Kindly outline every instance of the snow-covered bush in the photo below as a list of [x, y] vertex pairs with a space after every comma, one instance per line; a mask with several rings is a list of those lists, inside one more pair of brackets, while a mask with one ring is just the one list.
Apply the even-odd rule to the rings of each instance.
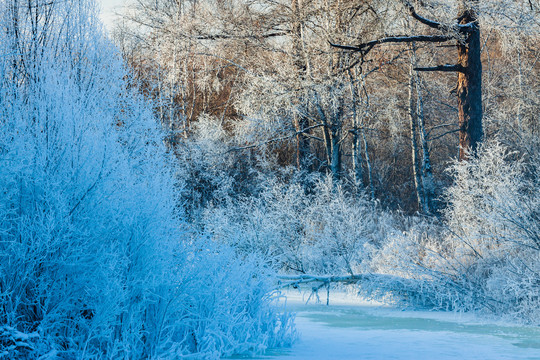
[[390, 217], [383, 214], [373, 202], [363, 197], [355, 197], [348, 194], [329, 176], [315, 179], [313, 187], [308, 191], [298, 182], [286, 183], [275, 178], [266, 180], [262, 185], [264, 189], [260, 195], [245, 198], [221, 207], [208, 208], [204, 220], [208, 230], [219, 241], [230, 244], [242, 254], [259, 253], [276, 267], [288, 272], [309, 273], [357, 273], [363, 261], [369, 258], [372, 251], [385, 237], [385, 232], [391, 221]]
[[182, 170], [178, 175], [178, 182], [183, 184], [183, 189], [181, 193], [180, 202], [190, 220], [194, 222], [200, 221], [205, 208], [212, 206], [220, 206], [241, 197], [259, 193], [261, 189], [261, 169], [267, 165], [262, 156], [249, 151], [242, 151], [237, 145], [242, 139], [234, 131], [241, 131], [240, 126], [231, 133], [223, 127], [232, 127], [232, 124], [224, 125], [220, 119], [203, 113], [192, 126], [192, 133], [190, 137], [182, 139], [180, 145], [174, 150], [181, 165]]
[[211, 202], [221, 202], [232, 195], [234, 191], [234, 159], [227, 155], [228, 142], [226, 134], [218, 120], [208, 115], [201, 115], [193, 128], [194, 135], [182, 143], [176, 151], [183, 170], [179, 175], [179, 180], [183, 185], [180, 201], [188, 216], [198, 220], [200, 211]]
[[[217, 358], [224, 354], [256, 350], [288, 340], [291, 326], [288, 316], [277, 314], [271, 304], [273, 297], [262, 265], [254, 259], [238, 259], [225, 247], [213, 246], [199, 237], [191, 237], [181, 231], [182, 220], [176, 202], [178, 188], [173, 181], [174, 165], [166, 153], [161, 134], [151, 112], [130, 83], [119, 55], [100, 30], [93, 0], [45, 1], [36, 0], [23, 5], [14, 0], [0, 3], [0, 125], [0, 332], [0, 357], [15, 358], [20, 357], [37, 358], [42, 355], [65, 358], [152, 358], [194, 353], [201, 358]], [[19, 338], [24, 339], [24, 346], [15, 346]]]
[[484, 305], [497, 312], [509, 313], [536, 323], [540, 317], [540, 307], [538, 303], [540, 296], [540, 204], [540, 181], [537, 163], [534, 172], [527, 171], [526, 164], [501, 144], [494, 142], [485, 145], [473, 161], [455, 164], [451, 169], [456, 182], [448, 191], [449, 206], [446, 212], [447, 225], [451, 231], [445, 242], [453, 245], [452, 254], [448, 264], [458, 269], [460, 279], [471, 285], [470, 292], [476, 292]]
[[388, 277], [381, 277], [372, 282], [359, 284], [359, 292], [365, 296], [401, 306], [410, 306], [440, 310], [448, 310], [457, 309], [456, 301], [467, 302], [461, 291], [461, 285], [455, 282], [455, 277], [442, 270], [441, 263], [446, 263], [446, 257], [449, 250], [441, 239], [447, 235], [447, 229], [435, 220], [419, 218], [415, 220], [406, 231], [392, 233], [387, 239], [382, 247], [374, 255], [369, 267], [373, 273], [388, 275]]
[[183, 320], [176, 323], [169, 333], [170, 348], [167, 353], [172, 360], [191, 353], [199, 354], [203, 358], [218, 358], [235, 354], [250, 353], [257, 353], [269, 347], [289, 346], [296, 336], [291, 315], [284, 312], [276, 314], [276, 306], [281, 294], [273, 291], [276, 282], [275, 272], [270, 269], [255, 255], [247, 256], [240, 262], [234, 248], [213, 241], [207, 237], [196, 236], [194, 243], [187, 245], [182, 254], [180, 264], [182, 271], [177, 283], [176, 296], [170, 306], [170, 317]]
[[457, 162], [449, 169], [456, 182], [447, 190], [447, 208], [442, 226], [428, 225], [421, 229], [413, 229], [408, 233], [388, 241], [373, 263], [376, 270], [418, 280], [415, 291], [423, 293], [423, 302], [434, 306], [462, 310], [485, 309], [500, 314], [507, 314], [535, 324], [540, 318], [540, 266], [540, 188], [538, 165], [533, 163], [526, 164], [504, 146], [496, 142], [488, 142], [480, 148], [477, 155], [468, 161]]

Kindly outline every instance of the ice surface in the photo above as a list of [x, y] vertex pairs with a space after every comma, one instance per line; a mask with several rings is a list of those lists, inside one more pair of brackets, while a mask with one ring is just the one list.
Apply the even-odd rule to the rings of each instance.
[[275, 350], [271, 349], [263, 356], [259, 357], [265, 359], [366, 359], [457, 359], [462, 360], [495, 359], [540, 359], [540, 328], [496, 323], [482, 320], [472, 315], [438, 312], [403, 311], [343, 296], [331, 295], [330, 306], [312, 303], [306, 305], [298, 294], [289, 294], [286, 307], [297, 312], [297, 328], [300, 334], [300, 340], [290, 349]]

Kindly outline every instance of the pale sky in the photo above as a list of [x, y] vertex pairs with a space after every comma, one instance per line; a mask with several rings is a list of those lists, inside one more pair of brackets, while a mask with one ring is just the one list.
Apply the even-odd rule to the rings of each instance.
[[101, 8], [101, 18], [104, 23], [106, 27], [110, 28], [111, 25], [115, 17], [114, 13], [115, 9], [117, 9], [123, 5], [127, 0], [95, 0]]

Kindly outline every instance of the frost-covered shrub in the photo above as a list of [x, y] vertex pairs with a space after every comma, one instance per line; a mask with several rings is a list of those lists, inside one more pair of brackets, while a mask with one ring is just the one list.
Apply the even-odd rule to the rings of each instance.
[[[170, 217], [172, 206], [172, 186], [159, 141], [159, 134], [152, 119], [125, 88], [121, 61], [99, 31], [89, 3], [82, 1], [23, 7], [11, 2], [1, 4], [2, 19], [8, 31], [2, 33], [1, 50], [8, 58], [0, 76], [1, 85], [0, 196], [0, 322], [24, 332], [37, 332], [52, 351], [61, 351], [68, 356], [78, 350], [91, 355], [110, 341], [123, 341], [126, 352], [132, 354], [143, 351], [135, 339], [143, 329], [141, 315], [147, 295], [159, 282], [164, 270], [156, 250], [160, 248], [167, 249], [174, 235], [174, 222], [168, 221], [156, 227], [161, 217]], [[155, 168], [155, 180], [144, 176], [150, 168]], [[147, 239], [162, 239], [160, 244]], [[144, 274], [155, 273], [154, 279]], [[11, 21], [14, 17], [19, 19], [16, 24]]]
[[208, 115], [202, 114], [192, 126], [192, 134], [187, 138], [182, 139], [182, 143], [176, 147], [175, 152], [179, 160], [182, 170], [178, 175], [178, 181], [184, 185], [181, 193], [180, 202], [190, 220], [194, 222], [201, 220], [204, 209], [210, 206], [221, 206], [240, 197], [260, 192], [259, 170], [265, 166], [266, 161], [261, 156], [249, 151], [241, 151], [235, 144], [241, 140], [236, 134], [232, 134], [225, 130], [225, 126], [231, 128], [232, 124], [224, 125], [220, 119]]
[[446, 263], [445, 257], [451, 252], [441, 240], [447, 233], [447, 229], [442, 225], [428, 219], [416, 219], [409, 229], [391, 234], [380, 249], [375, 253], [369, 267], [373, 273], [388, 275], [388, 277], [381, 277], [370, 283], [362, 282], [359, 286], [359, 292], [365, 296], [402, 306], [410, 306], [442, 310], [451, 310], [457, 308], [455, 301], [464, 301], [464, 295], [460, 292], [461, 286], [454, 282], [455, 278], [443, 270], [442, 263]]
[[538, 164], [531, 163], [527, 165], [500, 143], [490, 142], [480, 147], [477, 156], [468, 161], [455, 163], [450, 170], [455, 182], [447, 191], [447, 207], [442, 227], [430, 225], [421, 229], [413, 229], [408, 233], [390, 240], [384, 246], [373, 265], [379, 271], [418, 280], [413, 287], [422, 288], [424, 302], [439, 307], [463, 310], [486, 309], [499, 314], [507, 314], [536, 324], [540, 318], [540, 266], [540, 205]]
[[329, 177], [322, 177], [314, 180], [315, 186], [308, 191], [299, 182], [286, 183], [275, 179], [269, 179], [262, 185], [264, 189], [260, 195], [245, 198], [221, 207], [208, 208], [204, 220], [209, 231], [219, 241], [233, 245], [240, 254], [258, 253], [282, 270], [303, 273], [357, 273], [363, 261], [369, 258], [373, 248], [381, 242], [385, 231], [391, 220], [378, 209], [375, 203], [363, 197], [354, 197], [347, 193]]
[[118, 54], [102, 33], [96, 19], [93, 0], [22, 3], [11, 1], [0, 3], [0, 56], [0, 143], [0, 358], [37, 358], [45, 354], [52, 358], [160, 358], [185, 354], [203, 358], [217, 358], [224, 354], [257, 350], [287, 341], [292, 326], [287, 315], [276, 314], [270, 288], [264, 275], [271, 276], [256, 259], [238, 259], [228, 248], [215, 246], [198, 237], [192, 237], [181, 231], [183, 222], [176, 205], [177, 187], [172, 179], [175, 168], [166, 153], [161, 134], [147, 105], [135, 92]]
[[225, 132], [218, 120], [207, 115], [201, 115], [193, 128], [194, 136], [182, 143], [176, 151], [183, 170], [179, 175], [179, 181], [183, 183], [183, 188], [180, 201], [187, 214], [193, 219], [197, 219], [202, 208], [206, 207], [212, 201], [220, 202], [232, 195], [234, 178], [231, 170], [235, 167], [227, 153], [228, 146]]
[[486, 144], [473, 161], [455, 164], [451, 170], [456, 182], [448, 191], [449, 206], [446, 212], [446, 219], [451, 232], [445, 242], [453, 244], [452, 255], [449, 264], [459, 269], [459, 279], [471, 285], [470, 292], [477, 293], [482, 302], [491, 309], [498, 312], [510, 313], [531, 321], [537, 321], [540, 317], [540, 307], [538, 303], [540, 292], [539, 274], [540, 238], [540, 184], [537, 170], [531, 173], [527, 171], [526, 164], [502, 145], [494, 142]]
[[240, 260], [232, 247], [217, 243], [205, 237], [196, 237], [195, 242], [184, 249], [180, 262], [183, 269], [180, 277], [177, 281], [176, 295], [171, 306], [170, 316], [183, 320], [174, 324], [169, 333], [170, 348], [167, 353], [173, 360], [179, 356], [195, 353], [204, 358], [218, 358], [235, 354], [250, 353], [257, 353], [269, 347], [288, 346], [295, 337], [293, 319], [290, 315], [284, 312], [280, 314], [275, 313], [280, 294], [272, 290], [275, 285], [275, 273], [264, 265], [259, 256], [252, 255]]

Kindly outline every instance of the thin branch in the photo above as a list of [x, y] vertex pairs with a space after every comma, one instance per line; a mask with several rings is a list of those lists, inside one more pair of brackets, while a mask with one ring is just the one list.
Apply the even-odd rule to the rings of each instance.
[[[362, 71], [362, 67], [360, 67], [361, 79], [360, 79], [355, 81], [355, 82], [359, 82], [366, 78], [369, 75], [374, 72], [378, 71], [384, 65], [392, 64], [395, 61], [400, 58], [402, 54], [408, 52], [408, 49], [404, 49], [400, 51], [393, 58], [383, 62], [379, 63], [379, 66], [377, 66], [369, 70], [367, 73], [363, 74]], [[348, 71], [358, 64], [361, 61], [356, 61], [351, 65], [344, 69], [340, 69], [339, 71], [332, 74], [334, 76], [340, 73], [344, 73], [344, 72]]]
[[459, 132], [460, 129], [459, 128], [457, 129], [448, 131], [431, 138], [427, 139], [427, 141], [431, 141], [436, 140], [449, 134]]
[[320, 138], [321, 137], [314, 136], [310, 134], [304, 134], [305, 137], [315, 140], [322, 142], [324, 142], [324, 139]]
[[98, 175], [96, 179], [93, 183], [85, 192], [80, 198], [77, 202], [68, 213], [68, 216], [71, 216], [84, 200], [88, 194], [92, 191], [101, 179], [104, 167], [106, 156], [106, 151], [104, 151], [103, 156], [101, 167], [99, 171]]
[[453, 123], [447, 123], [445, 124], [440, 124], [432, 127], [428, 129], [427, 133], [428, 135], [434, 130], [445, 127], [454, 126], [457, 124]]
[[454, 112], [458, 112], [458, 109], [455, 107], [442, 101], [434, 101], [446, 107], [450, 110]]
[[201, 52], [194, 52], [193, 55], [212, 57], [226, 62], [250, 75], [260, 78], [261, 76], [253, 72], [239, 64], [229, 59], [214, 54]]
[[259, 143], [257, 144], [248, 145], [241, 147], [235, 147], [228, 150], [224, 153], [228, 153], [234, 151], [238, 151], [250, 149], [255, 148], [272, 143], [278, 142], [290, 139], [298, 135], [303, 134], [312, 129], [319, 127], [326, 126], [323, 124], [318, 124], [303, 129], [289, 135], [277, 138], [270, 139]]
[[417, 14], [414, 8], [410, 2], [408, 1], [404, 1], [404, 4], [407, 8], [411, 16], [415, 19], [423, 24], [428, 26], [439, 30], [443, 30], [445, 27], [444, 25], [438, 22], [428, 19]]
[[404, 4], [407, 8], [411, 16], [416, 20], [423, 24], [435, 29], [443, 31], [447, 31], [451, 29], [468, 32], [474, 27], [474, 22], [469, 23], [465, 24], [444, 24], [424, 17], [418, 14], [410, 2], [406, 0], [403, 0]]
[[444, 42], [456, 39], [455, 37], [450, 35], [416, 35], [414, 36], [392, 36], [375, 40], [355, 46], [342, 45], [330, 43], [331, 46], [345, 50], [362, 52], [365, 56], [375, 45], [386, 43], [401, 43], [424, 42]]
[[465, 72], [465, 68], [461, 65], [460, 64], [456, 64], [454, 65], [440, 65], [432, 67], [417, 67], [413, 69], [416, 71], [433, 72], [437, 71], [446, 72]]

